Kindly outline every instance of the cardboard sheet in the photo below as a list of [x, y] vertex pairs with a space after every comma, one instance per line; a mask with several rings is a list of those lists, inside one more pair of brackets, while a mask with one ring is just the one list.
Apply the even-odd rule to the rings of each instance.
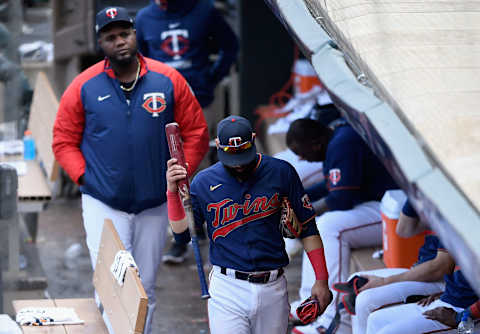
[[52, 136], [53, 126], [58, 108], [59, 103], [56, 97], [48, 79], [45, 73], [39, 72], [37, 76], [31, 108], [28, 127], [31, 131], [36, 143], [37, 150], [39, 157], [43, 164], [46, 172], [49, 179], [53, 181], [57, 178], [59, 170], [58, 164], [55, 160], [52, 150]]
[[119, 285], [110, 271], [110, 267], [114, 261], [115, 256], [118, 251], [125, 249], [111, 221], [106, 219], [104, 225], [99, 253], [93, 280], [95, 288], [99, 295], [105, 310], [109, 316], [111, 320], [113, 328], [117, 334], [143, 333], [143, 330], [146, 316], [148, 300], [146, 293], [141, 283], [140, 279], [132, 268], [128, 268], [123, 286]]

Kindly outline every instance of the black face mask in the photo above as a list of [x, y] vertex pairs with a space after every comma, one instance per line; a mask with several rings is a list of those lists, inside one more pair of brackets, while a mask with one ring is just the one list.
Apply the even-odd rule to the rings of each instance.
[[252, 174], [257, 164], [258, 158], [259, 157], [255, 157], [252, 161], [252, 162], [248, 163], [242, 171], [239, 171], [234, 168], [230, 167], [226, 165], [223, 165], [228, 172], [234, 177], [242, 182], [248, 179]]

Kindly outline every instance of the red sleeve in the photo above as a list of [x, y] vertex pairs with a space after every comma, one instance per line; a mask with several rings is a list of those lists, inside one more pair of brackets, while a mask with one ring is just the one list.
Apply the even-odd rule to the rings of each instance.
[[182, 137], [185, 156], [188, 166], [188, 174], [192, 175], [195, 171], [205, 155], [208, 151], [209, 139], [207, 124], [204, 117], [203, 112], [191, 89], [184, 78], [178, 72], [174, 72], [171, 78], [174, 85], [174, 96], [175, 100], [174, 119], [179, 124], [181, 137]]
[[53, 129], [53, 139], [52, 148], [56, 159], [62, 167], [68, 174], [74, 182], [78, 183], [79, 177], [85, 173], [85, 160], [80, 150], [80, 146], [83, 134], [85, 120], [85, 116], [83, 106], [80, 95], [81, 89], [81, 84], [80, 80], [74, 80], [67, 89], [62, 96]]

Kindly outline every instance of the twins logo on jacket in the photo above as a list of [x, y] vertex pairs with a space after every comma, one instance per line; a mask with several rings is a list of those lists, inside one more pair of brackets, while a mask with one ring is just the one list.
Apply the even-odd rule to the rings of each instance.
[[192, 65], [192, 56], [189, 51], [191, 46], [190, 33], [188, 29], [184, 28], [180, 29], [181, 23], [179, 22], [168, 24], [168, 30], [163, 31], [160, 35], [160, 49], [165, 54], [165, 58], [159, 58], [167, 64], [179, 70], [191, 69]]
[[165, 98], [165, 94], [163, 93], [157, 92], [153, 92], [151, 93], [147, 93], [143, 95], [143, 98], [144, 102], [141, 106], [150, 113], [152, 114], [152, 117], [158, 117], [160, 113], [164, 111], [167, 107], [167, 104]]
[[[161, 33], [161, 37], [162, 41], [161, 47], [164, 52], [171, 56], [173, 60], [177, 60], [181, 59], [181, 56], [187, 52], [189, 48], [190, 41], [189, 40], [189, 34], [188, 30], [184, 29], [171, 29], [173, 30], [168, 30]], [[179, 23], [175, 23], [173, 24], [169, 24], [169, 28], [175, 28], [181, 24]]]

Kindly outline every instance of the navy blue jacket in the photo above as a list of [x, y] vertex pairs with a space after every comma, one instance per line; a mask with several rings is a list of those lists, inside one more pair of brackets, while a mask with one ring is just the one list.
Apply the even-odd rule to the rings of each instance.
[[[186, 79], [192, 88], [201, 106], [206, 107], [212, 102], [214, 89], [217, 83], [227, 75], [231, 66], [235, 60], [238, 50], [238, 41], [232, 30], [209, 0], [175, 0], [166, 11], [162, 9], [152, 1], [150, 5], [140, 10], [137, 14], [135, 22], [137, 33], [137, 40], [139, 49], [143, 55], [163, 62], [177, 69]], [[210, 55], [217, 52], [212, 50], [212, 45], [218, 48], [218, 58], [214, 63], [209, 59]]]
[[62, 96], [53, 131], [53, 149], [56, 159], [75, 182], [83, 175], [82, 193], [88, 194], [113, 208], [130, 213], [136, 213], [160, 205], [166, 201], [166, 162], [170, 157], [165, 134], [165, 124], [175, 121], [179, 124], [184, 144], [185, 155], [191, 172], [195, 170], [208, 149], [208, 139], [207, 126], [201, 109], [183, 77], [172, 68], [157, 61], [139, 56], [141, 67], [140, 76], [128, 103], [112, 68], [106, 59], [90, 67], [75, 78]]
[[458, 268], [455, 268], [455, 271], [451, 274], [444, 276], [445, 280], [445, 292], [441, 295], [440, 299], [445, 302], [457, 307], [463, 308], [467, 308], [478, 300], [478, 297], [473, 289], [462, 273]]
[[393, 189], [398, 189], [398, 187], [383, 165], [373, 153], [362, 139], [350, 125], [344, 125], [335, 129], [332, 137], [328, 145], [326, 157], [323, 168], [324, 174], [327, 181], [327, 188], [329, 192], [326, 198], [326, 204], [330, 210], [348, 210], [363, 202], [372, 201], [380, 201], [386, 190]]

